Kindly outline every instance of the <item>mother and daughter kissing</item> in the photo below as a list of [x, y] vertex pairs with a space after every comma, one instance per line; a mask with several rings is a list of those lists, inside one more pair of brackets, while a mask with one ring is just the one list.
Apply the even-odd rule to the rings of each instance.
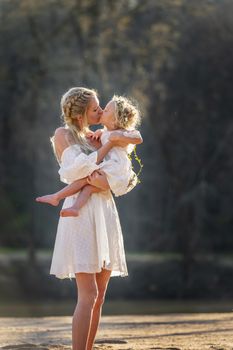
[[[132, 165], [128, 155], [133, 151], [134, 145], [141, 144], [142, 140], [141, 134], [136, 128], [140, 123], [141, 120], [138, 108], [126, 97], [114, 95], [104, 109], [100, 118], [100, 123], [105, 127], [94, 132], [88, 130], [85, 135], [93, 140], [101, 141], [102, 146], [109, 141], [118, 140], [120, 136], [123, 141], [128, 145], [125, 147], [114, 147], [106, 155], [103, 161], [99, 163], [93, 160], [93, 172], [103, 171], [106, 175], [111, 190], [116, 197], [128, 193], [137, 183], [137, 176], [132, 169]], [[97, 191], [96, 187], [90, 184], [90, 177], [96, 175], [92, 172], [88, 177], [76, 180], [71, 184], [59, 191], [55, 193], [36, 198], [36, 201], [46, 203], [57, 206], [62, 199], [75, 194], [80, 191], [78, 196], [71, 207], [65, 208], [61, 210], [60, 215], [64, 217], [71, 216], [78, 216], [80, 210], [87, 201], [90, 195]]]
[[[122, 96], [114, 96], [107, 104], [104, 110], [101, 109], [96, 91], [91, 89], [80, 87], [75, 87], [68, 90], [61, 98], [61, 109], [64, 126], [57, 128], [51, 140], [54, 152], [58, 161], [60, 180], [68, 185], [56, 193], [38, 197], [36, 201], [57, 206], [61, 200], [65, 198], [59, 219], [51, 266], [50, 273], [60, 279], [69, 278], [75, 278], [77, 287], [78, 300], [74, 312], [72, 322], [72, 350], [92, 350], [98, 327], [107, 287], [111, 276], [128, 276], [122, 231], [116, 206], [111, 191], [117, 196], [124, 195], [134, 188], [137, 183], [137, 176], [133, 170], [129, 156], [136, 144], [142, 144], [140, 132], [136, 129], [140, 122], [140, 114], [138, 108], [128, 99]], [[101, 124], [105, 127], [94, 132], [90, 131], [89, 126]]]

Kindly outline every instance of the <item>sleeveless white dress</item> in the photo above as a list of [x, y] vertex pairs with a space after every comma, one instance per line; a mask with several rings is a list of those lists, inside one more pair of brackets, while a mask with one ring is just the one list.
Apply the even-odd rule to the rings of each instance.
[[[80, 272], [91, 273], [98, 273], [104, 268], [112, 271], [111, 276], [128, 276], [123, 239], [118, 213], [110, 190], [99, 193], [92, 194], [85, 205], [81, 208], [78, 217], [60, 217], [58, 225], [51, 266], [50, 273], [60, 279], [69, 278], [74, 278], [76, 273]], [[82, 152], [80, 145], [72, 145], [65, 149], [62, 155], [59, 172], [61, 181], [69, 184], [78, 179], [84, 178], [100, 167], [96, 165], [97, 157], [97, 152], [95, 151], [88, 155]], [[78, 194], [66, 198], [62, 208], [70, 207], [73, 203]]]

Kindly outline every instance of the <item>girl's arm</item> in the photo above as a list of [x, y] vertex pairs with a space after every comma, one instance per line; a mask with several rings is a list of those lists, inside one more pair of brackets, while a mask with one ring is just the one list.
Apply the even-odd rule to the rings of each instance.
[[[59, 159], [61, 160], [62, 153], [63, 153], [66, 148], [73, 144], [75, 144], [75, 142], [67, 129], [66, 129], [62, 127], [57, 129], [56, 130], [54, 136], [54, 143], [55, 149]], [[104, 158], [109, 151], [110, 151], [112, 147], [114, 147], [118, 140], [112, 140], [101, 146], [98, 150], [93, 152], [97, 152], [96, 164], [98, 165]]]
[[61, 181], [68, 184], [80, 179], [87, 177], [99, 168], [99, 163], [103, 160], [105, 156], [111, 148], [115, 146], [124, 147], [125, 145], [120, 141], [110, 141], [104, 145], [99, 148], [98, 151], [95, 151], [88, 155], [74, 148], [69, 154], [63, 154], [66, 149], [70, 146], [76, 144], [69, 130], [61, 127], [55, 131], [54, 140], [54, 149], [58, 159], [60, 163], [60, 167], [59, 171]]
[[125, 143], [125, 147], [126, 146], [129, 144], [141, 144], [143, 141], [142, 137], [139, 131], [135, 130], [131, 130], [133, 131], [127, 131], [121, 132], [123, 131], [118, 131], [112, 132], [109, 138], [109, 141], [114, 142], [120, 142]]

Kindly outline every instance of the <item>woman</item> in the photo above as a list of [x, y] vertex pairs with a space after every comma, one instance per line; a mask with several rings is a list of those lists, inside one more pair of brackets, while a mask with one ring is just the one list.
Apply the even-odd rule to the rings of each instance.
[[[101, 314], [101, 310], [110, 276], [127, 276], [127, 271], [122, 234], [117, 211], [104, 173], [97, 171], [98, 165], [113, 146], [126, 146], [127, 144], [120, 135], [117, 141], [110, 141], [102, 146], [95, 141], [87, 138], [89, 125], [98, 124], [102, 111], [95, 91], [84, 88], [72, 88], [61, 98], [61, 108], [65, 126], [57, 129], [53, 139], [54, 150], [60, 165], [59, 173], [62, 181], [69, 184], [78, 179], [89, 177], [89, 183], [96, 187], [96, 193], [92, 194], [87, 203], [81, 210], [79, 217], [61, 217], [59, 221], [51, 268], [50, 273], [55, 275], [59, 278], [75, 277], [78, 291], [78, 301], [74, 312], [72, 326], [72, 338], [73, 350], [92, 350]], [[77, 194], [68, 198], [64, 201], [63, 208], [71, 206], [76, 198]], [[99, 147], [97, 152], [94, 147]]]

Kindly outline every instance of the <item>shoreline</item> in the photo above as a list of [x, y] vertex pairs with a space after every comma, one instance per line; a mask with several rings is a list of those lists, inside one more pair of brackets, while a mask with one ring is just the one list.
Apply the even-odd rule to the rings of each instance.
[[[154, 315], [106, 316], [102, 317], [101, 322], [94, 349], [105, 350], [160, 350], [158, 349], [171, 350], [232, 350], [233, 346], [233, 328], [232, 323], [233, 317], [232, 313], [201, 313], [197, 314], [171, 314], [152, 316]], [[8, 317], [4, 318], [0, 318], [0, 349], [4, 350], [8, 349], [23, 350], [71, 350], [71, 317], [53, 317], [15, 318]]]

